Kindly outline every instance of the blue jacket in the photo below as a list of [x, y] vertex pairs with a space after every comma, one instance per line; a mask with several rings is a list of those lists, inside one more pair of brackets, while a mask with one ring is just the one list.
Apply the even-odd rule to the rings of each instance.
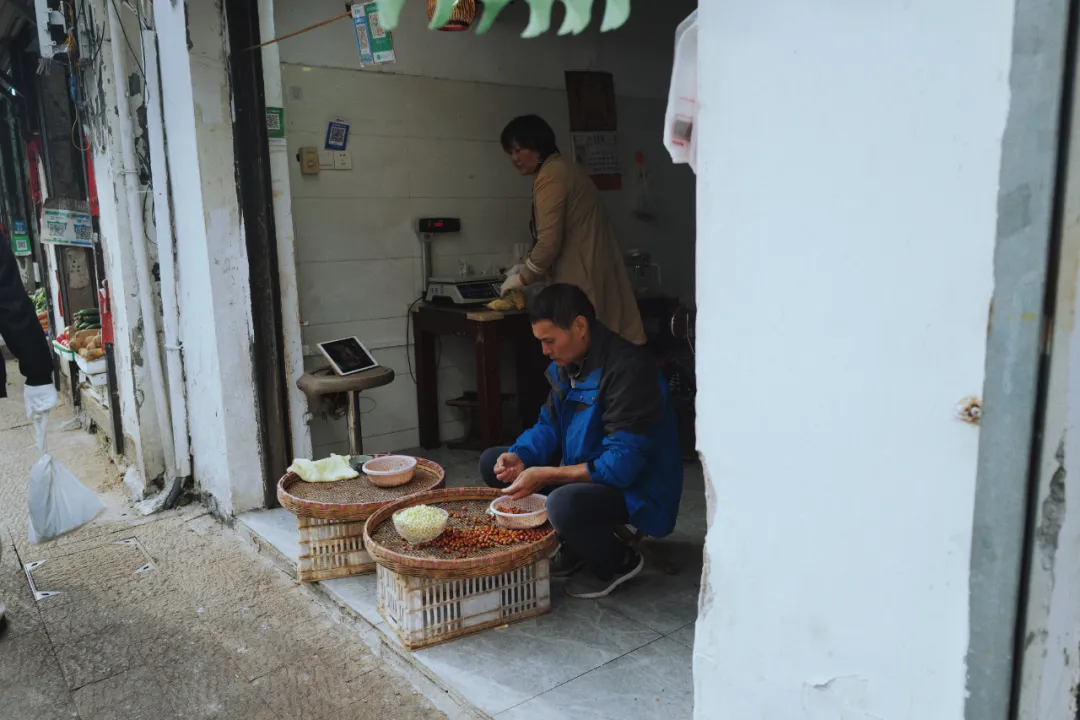
[[552, 391], [536, 425], [523, 433], [509, 451], [521, 457], [526, 467], [589, 464], [590, 480], [622, 490], [631, 524], [652, 537], [664, 537], [674, 529], [682, 491], [683, 468], [674, 413], [668, 398], [667, 383], [644, 349], [627, 342], [597, 322], [593, 324], [589, 352], [572, 386], [568, 370], [551, 363], [546, 374]]

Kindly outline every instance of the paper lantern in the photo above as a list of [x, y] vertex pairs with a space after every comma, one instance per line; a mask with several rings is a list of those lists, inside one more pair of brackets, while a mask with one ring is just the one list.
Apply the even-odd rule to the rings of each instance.
[[[457, 32], [468, 30], [476, 16], [476, 0], [456, 0], [450, 19], [442, 27], [438, 28], [440, 31]], [[427, 15], [429, 22], [435, 16], [438, 0], [427, 0]]]

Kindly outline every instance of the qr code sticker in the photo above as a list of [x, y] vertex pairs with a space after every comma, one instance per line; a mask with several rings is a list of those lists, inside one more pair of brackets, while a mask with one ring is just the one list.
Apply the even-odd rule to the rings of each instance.
[[84, 241], [90, 241], [92, 238], [92, 229], [88, 226], [75, 226], [75, 235], [77, 240]]
[[334, 124], [331, 126], [329, 138], [329, 145], [344, 145], [346, 138], [346, 130], [344, 126]]
[[266, 113], [266, 126], [268, 130], [281, 130], [280, 117], [277, 113]]
[[673, 142], [677, 145], [684, 145], [690, 142], [693, 130], [693, 122], [691, 118], [683, 116], [676, 116], [673, 128]]

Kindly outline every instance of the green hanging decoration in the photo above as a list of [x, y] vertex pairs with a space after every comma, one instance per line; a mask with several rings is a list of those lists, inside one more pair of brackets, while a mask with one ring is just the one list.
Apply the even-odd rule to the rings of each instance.
[[486, 0], [483, 4], [483, 10], [480, 21], [476, 25], [476, 34], [483, 34], [487, 32], [494, 23], [498, 15], [512, 0]]
[[607, 0], [604, 14], [601, 26], [601, 32], [605, 32], [619, 28], [626, 23], [630, 15], [630, 4], [631, 0]]
[[591, 17], [593, 0], [562, 0], [566, 10], [563, 23], [558, 32], [560, 36], [569, 34], [578, 35], [588, 27]]
[[534, 38], [546, 32], [550, 28], [551, 14], [555, 0], [529, 0], [528, 4], [530, 9], [530, 17], [528, 25], [522, 33], [522, 38]]
[[[564, 20], [558, 35], [579, 34], [587, 28], [591, 19], [593, 3], [603, 0], [562, 0], [567, 11]], [[526, 0], [530, 10], [530, 21], [521, 36], [525, 38], [534, 38], [548, 31], [551, 25], [551, 15], [555, 0]], [[625, 24], [629, 17], [631, 0], [607, 0], [601, 27], [602, 32], [614, 30]], [[512, 0], [486, 0], [483, 4], [483, 12], [476, 26], [477, 35], [488, 31], [494, 23], [498, 15]], [[389, 31], [397, 27], [405, 0], [378, 0], [381, 24]], [[430, 29], [437, 29], [445, 25], [451, 18], [456, 0], [437, 0], [436, 9], [429, 25]]]

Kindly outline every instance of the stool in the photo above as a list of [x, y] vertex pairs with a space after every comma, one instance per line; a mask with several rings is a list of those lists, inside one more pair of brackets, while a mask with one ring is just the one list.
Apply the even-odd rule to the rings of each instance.
[[344, 376], [337, 375], [331, 367], [327, 366], [304, 374], [297, 381], [297, 386], [311, 400], [328, 407], [330, 414], [340, 416], [337, 410], [339, 404], [337, 397], [344, 395], [346, 399], [345, 413], [347, 417], [350, 455], [363, 455], [363, 444], [359, 400], [361, 391], [386, 385], [393, 381], [395, 374], [391, 368], [379, 367]]
[[676, 575], [678, 571], [675, 565], [663, 559], [642, 542], [648, 537], [641, 531], [632, 532], [626, 525], [619, 525], [614, 530], [616, 536], [623, 542], [643, 557], [647, 563], [655, 565], [661, 568], [666, 575]]

